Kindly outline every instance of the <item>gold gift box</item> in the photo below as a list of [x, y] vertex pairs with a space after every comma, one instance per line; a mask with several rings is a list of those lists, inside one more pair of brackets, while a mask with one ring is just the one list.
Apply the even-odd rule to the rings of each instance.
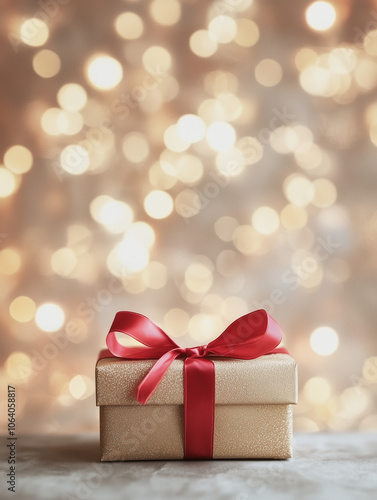
[[[285, 459], [292, 456], [292, 404], [297, 404], [297, 363], [287, 354], [278, 353], [264, 356], [251, 360], [243, 360], [224, 358], [211, 358], [215, 365], [215, 416], [213, 452], [213, 459]], [[135, 397], [138, 385], [157, 360], [128, 360], [117, 358], [101, 358], [96, 364], [96, 390], [97, 404], [100, 408], [100, 444], [102, 461], [184, 459], [183, 361], [178, 359], [174, 361], [146, 405], [140, 404]]]

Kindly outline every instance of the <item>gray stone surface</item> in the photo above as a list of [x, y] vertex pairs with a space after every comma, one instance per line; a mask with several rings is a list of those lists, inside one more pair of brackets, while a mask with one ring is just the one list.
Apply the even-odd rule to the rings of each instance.
[[1, 462], [2, 478], [0, 498], [27, 500], [41, 499], [56, 500], [76, 499], [80, 500], [131, 499], [142, 500], [195, 499], [244, 500], [259, 499], [282, 499], [359, 500], [377, 498], [377, 434], [367, 433], [348, 434], [300, 434], [295, 436], [294, 457], [286, 461], [194, 461], [99, 463], [98, 436], [91, 434], [79, 436], [22, 436], [18, 438], [17, 457], [17, 479], [16, 494], [7, 491], [5, 475], [8, 470], [6, 441], [3, 437], [1, 449]]

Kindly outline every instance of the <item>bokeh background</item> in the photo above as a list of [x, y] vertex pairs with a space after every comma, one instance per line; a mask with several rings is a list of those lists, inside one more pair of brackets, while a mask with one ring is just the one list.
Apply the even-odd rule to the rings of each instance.
[[2, 406], [6, 404], [6, 383], [17, 386], [18, 432], [71, 433], [98, 429], [94, 395], [94, 365], [114, 315], [119, 310], [134, 310], [149, 316], [182, 345], [199, 345], [213, 339], [236, 317], [264, 306], [283, 326], [286, 345], [299, 364], [300, 403], [295, 409], [295, 431], [377, 429], [377, 289], [376, 284], [377, 200], [377, 1], [302, 2], [271, 0], [157, 0], [145, 1], [3, 0], [1, 17], [0, 142], [0, 238]]

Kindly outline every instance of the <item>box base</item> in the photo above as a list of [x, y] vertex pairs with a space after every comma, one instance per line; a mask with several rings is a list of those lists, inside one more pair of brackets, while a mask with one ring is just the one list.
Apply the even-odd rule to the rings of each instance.
[[[102, 461], [165, 460], [184, 459], [184, 414], [182, 405], [131, 405], [127, 406], [100, 406], [100, 440]], [[216, 405], [215, 414], [214, 448], [213, 459], [283, 459], [290, 458], [292, 454], [292, 409], [290, 404], [282, 405]]]

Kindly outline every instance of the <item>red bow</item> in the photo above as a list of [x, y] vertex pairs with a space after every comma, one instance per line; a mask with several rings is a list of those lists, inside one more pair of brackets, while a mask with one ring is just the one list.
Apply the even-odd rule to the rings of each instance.
[[[258, 310], [240, 317], [227, 327], [221, 335], [207, 345], [190, 348], [181, 348], [161, 329], [146, 317], [138, 313], [125, 311], [117, 313], [107, 336], [106, 342], [110, 352], [104, 353], [101, 357], [114, 356], [129, 359], [159, 359], [138, 386], [137, 400], [144, 405], [154, 392], [173, 360], [179, 356], [185, 357], [184, 370], [185, 445], [185, 458], [213, 458], [213, 440], [215, 397], [215, 368], [209, 356], [216, 356], [243, 359], [253, 359], [263, 355], [277, 353], [287, 353], [286, 349], [277, 347], [282, 338], [282, 331], [277, 322], [264, 310]], [[118, 342], [116, 332], [124, 333], [142, 343], [145, 347], [125, 347]]]

